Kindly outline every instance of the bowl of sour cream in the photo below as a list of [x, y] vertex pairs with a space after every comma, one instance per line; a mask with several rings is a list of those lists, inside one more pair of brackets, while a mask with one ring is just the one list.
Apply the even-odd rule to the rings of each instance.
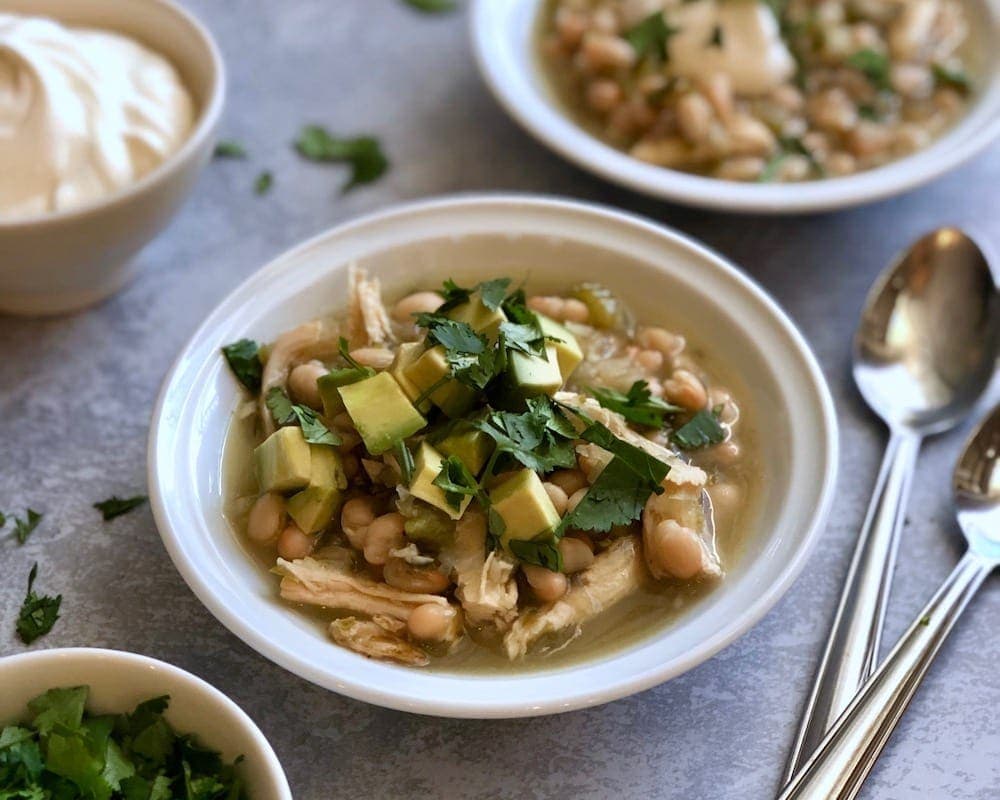
[[0, 312], [28, 314], [62, 313], [94, 304], [120, 289], [135, 273], [134, 255], [165, 227], [185, 198], [210, 155], [223, 102], [225, 79], [221, 55], [209, 32], [182, 8], [167, 0], [0, 0], [0, 205]]

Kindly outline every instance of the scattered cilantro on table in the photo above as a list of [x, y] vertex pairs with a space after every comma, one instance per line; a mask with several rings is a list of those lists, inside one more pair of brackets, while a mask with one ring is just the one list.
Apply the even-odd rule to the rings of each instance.
[[213, 157], [221, 159], [225, 158], [230, 159], [245, 159], [248, 155], [246, 149], [240, 142], [233, 140], [219, 140], [216, 145], [213, 152]]
[[[23, 545], [34, 531], [42, 519], [44, 515], [28, 507], [23, 518], [14, 516], [14, 534], [19, 544]], [[3, 523], [6, 523], [6, 517], [3, 517]], [[0, 527], [4, 526], [0, 523]]]
[[302, 157], [312, 162], [323, 162], [346, 163], [351, 167], [351, 177], [342, 190], [346, 192], [360, 185], [373, 182], [383, 175], [389, 164], [378, 140], [371, 136], [344, 138], [335, 136], [322, 126], [316, 125], [308, 125], [303, 128], [295, 142], [295, 148]]
[[425, 13], [436, 13], [447, 12], [455, 10], [457, 6], [456, 0], [402, 0], [405, 4], [418, 11]]
[[93, 504], [94, 508], [101, 512], [104, 521], [108, 521], [125, 514], [148, 501], [147, 495], [138, 495], [127, 498], [120, 498], [114, 495], [103, 501], [97, 502]]
[[274, 180], [272, 172], [268, 170], [260, 172], [254, 182], [254, 192], [258, 195], [263, 195], [269, 192], [273, 186]]
[[62, 598], [61, 594], [54, 597], [35, 594], [34, 585], [38, 570], [37, 562], [32, 568], [29, 574], [27, 591], [20, 610], [16, 626], [17, 633], [22, 642], [29, 645], [37, 639], [50, 631], [58, 619]]

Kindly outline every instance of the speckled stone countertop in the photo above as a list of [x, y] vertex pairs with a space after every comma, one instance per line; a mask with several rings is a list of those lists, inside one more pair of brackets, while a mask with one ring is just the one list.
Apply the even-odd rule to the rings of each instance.
[[[901, 198], [837, 214], [787, 219], [726, 216], [654, 202], [590, 177], [536, 144], [501, 111], [476, 76], [462, 13], [432, 17], [411, 13], [397, 1], [191, 0], [190, 6], [216, 33], [228, 65], [231, 86], [221, 134], [246, 142], [251, 159], [209, 164], [189, 202], [168, 229], [141, 254], [141, 276], [114, 300], [80, 315], [40, 322], [0, 317], [0, 509], [45, 511], [44, 521], [25, 547], [0, 540], [0, 653], [21, 652], [13, 629], [29, 567], [40, 563], [39, 589], [64, 594], [62, 620], [35, 647], [90, 645], [132, 650], [170, 661], [211, 681], [246, 709], [273, 743], [298, 800], [341, 798], [659, 798], [756, 800], [773, 796], [832, 613], [885, 441], [885, 431], [863, 406], [848, 377], [849, 337], [863, 297], [876, 272], [898, 248], [931, 226], [947, 222], [967, 226], [1000, 250], [1000, 149], [995, 148], [948, 177]], [[201, 606], [168, 561], [147, 507], [104, 526], [90, 504], [109, 495], [144, 491], [147, 427], [159, 384], [176, 353], [203, 317], [237, 283], [284, 249], [336, 223], [401, 200], [468, 190], [508, 190], [561, 194], [630, 209], [697, 236], [741, 265], [770, 291], [800, 325], [825, 369], [840, 414], [842, 454], [839, 492], [827, 531], [795, 587], [753, 631], [705, 664], [656, 689], [599, 708], [525, 721], [451, 721], [388, 711], [328, 693], [278, 668], [237, 640]], [[1000, 797], [1000, 635], [1000, 584], [990, 579], [943, 650], [865, 788], [867, 800]], [[961, 541], [951, 513], [948, 478], [964, 430], [928, 442], [920, 463], [900, 554], [885, 640], [895, 640], [958, 558]], [[384, 142], [394, 167], [382, 182], [341, 196], [342, 168], [303, 164], [288, 147], [301, 124], [315, 120], [343, 133], [375, 132]], [[264, 167], [275, 173], [273, 192], [255, 197], [253, 178]]]

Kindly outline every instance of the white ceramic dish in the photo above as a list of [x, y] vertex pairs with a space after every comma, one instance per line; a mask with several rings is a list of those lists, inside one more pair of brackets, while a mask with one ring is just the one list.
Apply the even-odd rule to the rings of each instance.
[[[605, 702], [655, 685], [703, 661], [752, 627], [789, 587], [819, 534], [832, 497], [837, 463], [837, 424], [826, 384], [804, 340], [773, 301], [721, 257], [688, 238], [638, 218], [604, 208], [559, 200], [510, 196], [482, 196], [426, 201], [367, 217], [322, 234], [275, 260], [236, 289], [208, 318], [181, 353], [165, 381], [151, 425], [147, 476], [156, 523], [174, 563], [199, 598], [227, 627], [268, 658], [315, 683], [358, 699], [414, 712], [461, 717], [508, 717], [553, 713]], [[245, 336], [266, 340], [303, 321], [341, 309], [346, 295], [348, 264], [354, 260], [380, 277], [387, 295], [436, 284], [449, 275], [459, 280], [498, 275], [528, 275], [531, 287], [563, 287], [576, 280], [600, 280], [619, 293], [641, 318], [696, 332], [724, 363], [737, 365], [746, 382], [740, 394], [761, 410], [759, 427], [769, 484], [760, 502], [760, 530], [747, 557], [708, 598], [672, 626], [623, 651], [566, 668], [504, 676], [436, 673], [371, 661], [328, 642], [321, 627], [276, 599], [276, 579], [250, 560], [224, 518], [220, 476], [224, 439], [241, 391], [220, 356], [220, 346]]]
[[165, 694], [171, 697], [166, 719], [180, 733], [193, 733], [202, 744], [220, 752], [227, 762], [243, 755], [245, 759], [238, 767], [252, 800], [292, 800], [292, 795], [280, 763], [267, 740], [251, 719], [233, 701], [204, 681], [172, 665], [140, 655], [113, 650], [82, 648], [60, 648], [26, 653], [0, 658], [0, 727], [23, 718], [28, 701], [51, 688], [84, 685], [90, 686], [89, 710], [98, 713], [120, 713], [132, 710], [137, 703]]
[[928, 148], [883, 167], [847, 177], [792, 184], [762, 184], [717, 180], [646, 164], [602, 142], [575, 123], [561, 108], [547, 87], [535, 54], [534, 37], [537, 14], [543, 0], [475, 0], [471, 15], [473, 45], [482, 75], [501, 105], [531, 134], [565, 158], [606, 179], [643, 193], [684, 204], [729, 211], [763, 213], [798, 213], [822, 211], [863, 204], [902, 193], [944, 174], [986, 148], [1000, 135], [1000, 56], [995, 43], [1000, 40], [1000, 0], [972, 0], [983, 17], [972, 27], [984, 56], [985, 87], [962, 122]]
[[65, 24], [111, 30], [131, 36], [169, 59], [176, 67], [198, 106], [197, 120], [184, 145], [156, 169], [128, 188], [81, 208], [0, 222], [0, 312], [23, 314], [53, 314], [75, 310], [98, 302], [122, 288], [135, 274], [134, 255], [164, 228], [194, 186], [198, 173], [210, 157], [225, 92], [225, 76], [221, 55], [209, 32], [183, 8], [167, 0], [0, 0], [0, 11], [52, 17]]

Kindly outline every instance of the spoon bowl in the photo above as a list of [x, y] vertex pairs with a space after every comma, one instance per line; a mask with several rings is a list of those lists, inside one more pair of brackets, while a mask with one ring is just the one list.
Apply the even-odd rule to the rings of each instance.
[[957, 228], [943, 227], [926, 234], [904, 251], [871, 289], [854, 342], [854, 377], [867, 403], [890, 427], [916, 430], [925, 435], [949, 429], [968, 414], [989, 382], [1000, 350], [1000, 303], [986, 256], [973, 239]]
[[1000, 405], [984, 421], [971, 436], [956, 466], [953, 479], [953, 487], [960, 526], [971, 550], [987, 558], [1000, 561]]

